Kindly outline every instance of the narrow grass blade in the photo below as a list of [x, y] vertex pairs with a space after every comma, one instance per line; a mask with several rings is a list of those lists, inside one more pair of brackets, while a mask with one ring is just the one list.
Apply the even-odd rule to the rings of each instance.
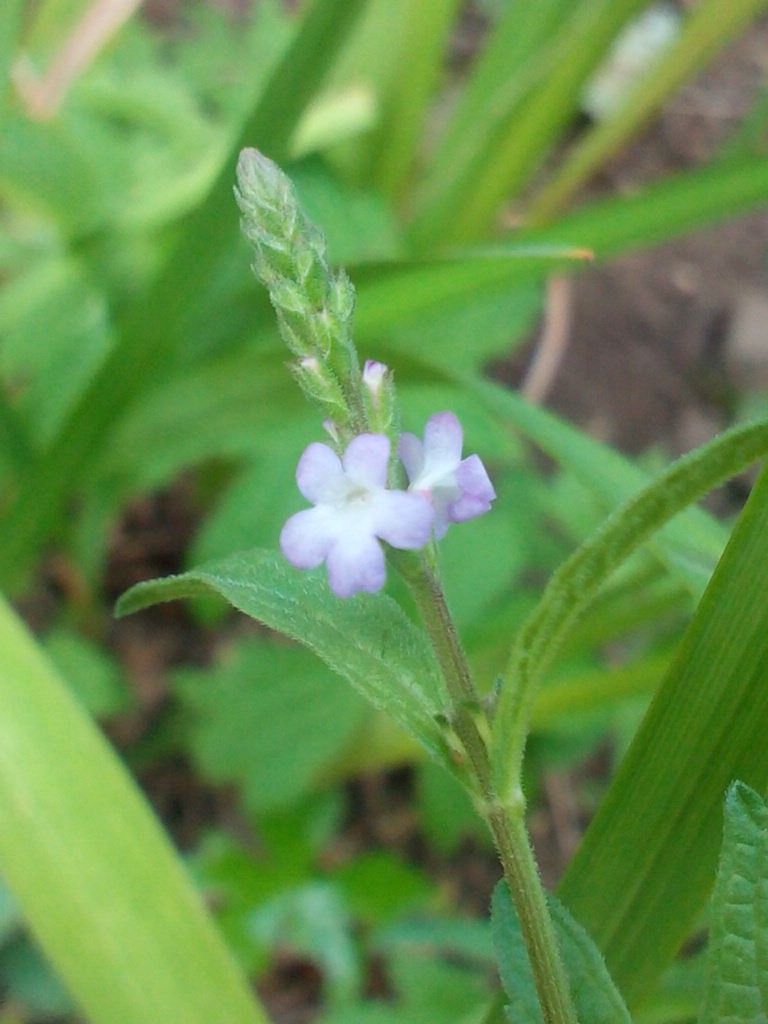
[[534, 199], [527, 215], [527, 222], [532, 225], [549, 222], [568, 202], [574, 194], [591, 175], [657, 112], [663, 102], [688, 78], [704, 66], [714, 53], [747, 25], [766, 4], [766, 0], [730, 0], [725, 6], [721, 0], [708, 0], [695, 8], [687, 21], [681, 38], [641, 82], [616, 113], [599, 124], [578, 144], [554, 177]]
[[27, 631], [5, 604], [0, 604], [0, 815], [0, 868], [37, 939], [92, 1024], [146, 1024], [150, 1021], [183, 1022], [187, 1024], [266, 1024], [266, 1017], [252, 997], [162, 831], [119, 760], [52, 669]]
[[361, 334], [372, 332], [422, 316], [431, 308], [438, 309], [445, 303], [476, 296], [479, 291], [501, 292], [523, 281], [539, 280], [553, 273], [589, 260], [593, 254], [583, 247], [548, 244], [526, 244], [470, 250], [443, 259], [400, 261], [395, 263], [359, 266], [355, 274], [357, 287], [356, 327]]
[[598, 261], [606, 259], [624, 250], [648, 246], [665, 241], [685, 232], [744, 212], [768, 201], [768, 163], [763, 156], [750, 156], [675, 175], [632, 196], [604, 200], [589, 204], [557, 221], [547, 228], [522, 232], [514, 238], [516, 243], [541, 244], [547, 242], [588, 246], [593, 250]]
[[425, 170], [425, 181], [419, 186], [416, 201], [417, 214], [411, 238], [418, 243], [430, 240], [465, 186], [465, 182], [478, 173], [486, 154], [497, 144], [499, 134], [506, 130], [514, 111], [553, 60], [550, 43], [560, 21], [571, 13], [578, 0], [523, 0], [510, 6], [501, 16], [464, 89], [434, 154]]
[[425, 113], [441, 73], [447, 38], [456, 15], [459, 0], [409, 0], [398, 40], [398, 51], [393, 55], [398, 67], [394, 89], [386, 99], [380, 127], [373, 142], [371, 160], [372, 179], [385, 194], [399, 196], [411, 170], [424, 126]]
[[735, 777], [762, 791], [768, 782], [768, 603], [763, 568], [768, 560], [768, 472], [764, 472], [756, 485], [670, 669], [626, 757], [561, 886], [561, 897], [602, 949], [613, 976], [631, 1006], [641, 1004], [650, 987], [683, 942], [712, 886], [722, 830], [722, 796]]
[[[648, 0], [583, 0], [564, 21], [555, 36], [548, 41], [548, 57], [519, 105], [513, 104], [513, 109], [479, 166], [473, 166], [445, 199], [441, 198], [439, 216], [429, 215], [432, 222], [429, 234], [421, 243], [457, 244], [475, 240], [486, 233], [505, 198], [516, 195], [541, 162], [578, 106], [581, 88], [602, 59], [614, 37], [626, 22], [646, 4]], [[421, 234], [417, 224], [414, 232]]]
[[[421, 315], [450, 298], [483, 290], [495, 291], [526, 277], [545, 275], [592, 256], [599, 262], [627, 249], [647, 247], [768, 202], [768, 161], [761, 157], [751, 156], [704, 169], [682, 173], [629, 197], [613, 198], [589, 204], [547, 228], [521, 232], [507, 241], [483, 248], [484, 258], [472, 259], [472, 249], [465, 250], [466, 261], [460, 257], [363, 266], [351, 270], [358, 289], [357, 325], [361, 333]], [[562, 256], [561, 268], [557, 266], [557, 256]], [[530, 262], [520, 258], [524, 253], [530, 257]]]

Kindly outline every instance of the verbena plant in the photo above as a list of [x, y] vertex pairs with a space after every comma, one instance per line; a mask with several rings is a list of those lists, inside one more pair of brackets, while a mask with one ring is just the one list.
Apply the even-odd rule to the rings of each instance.
[[[281, 544], [286, 560], [304, 571], [326, 563], [330, 588], [318, 573], [306, 580], [270, 551], [249, 551], [169, 579], [139, 584], [121, 600], [122, 611], [211, 589], [260, 621], [304, 643], [418, 740], [441, 766], [459, 778], [494, 838], [506, 880], [493, 905], [496, 943], [513, 1021], [629, 1021], [629, 1013], [595, 944], [560, 902], [546, 903], [526, 831], [522, 771], [531, 714], [541, 680], [574, 625], [618, 568], [652, 535], [713, 486], [768, 450], [768, 422], [734, 429], [677, 463], [613, 514], [559, 569], [517, 635], [505, 672], [495, 685], [478, 688], [444, 597], [437, 548], [449, 526], [488, 513], [496, 493], [477, 455], [461, 459], [461, 425], [450, 411], [429, 418], [423, 440], [402, 433], [393, 379], [385, 364], [368, 360], [362, 370], [350, 331], [354, 295], [347, 277], [330, 271], [323, 239], [300, 211], [288, 180], [254, 149], [241, 155], [238, 193], [245, 233], [255, 248], [255, 270], [269, 290], [301, 389], [324, 417], [330, 443], [312, 443], [296, 469], [299, 488], [314, 507], [291, 516], [282, 529]], [[719, 798], [737, 773], [762, 787], [768, 777], [768, 756], [754, 718], [758, 705], [768, 713], [764, 690], [768, 608], [759, 582], [746, 563], [764, 543], [768, 477], [757, 484], [646, 721], [563, 886], [565, 898], [592, 929], [626, 995], [636, 997], [679, 947], [705, 893], [714, 855], [700, 802]], [[703, 1020], [746, 1019], [764, 1004], [766, 965], [760, 963], [760, 902], [767, 864], [760, 862], [768, 807], [744, 784], [729, 791], [728, 839], [723, 855]], [[382, 591], [386, 573], [383, 541], [390, 566], [401, 575], [421, 616], [422, 628], [413, 625], [390, 597], [357, 595]], [[745, 718], [745, 731], [734, 745], [732, 714]], [[744, 633], [723, 643], [735, 614]], [[746, 877], [733, 860], [744, 856]]]
[[[132, 602], [215, 590], [270, 626], [302, 640], [406, 730], [387, 729], [295, 650], [262, 645], [246, 653], [235, 686], [218, 676], [231, 710], [206, 702], [193, 678], [179, 680], [178, 694], [211, 721], [188, 745], [214, 780], [243, 782], [251, 809], [260, 812], [305, 794], [323, 771], [337, 775], [428, 755], [465, 789], [491, 828], [516, 900], [497, 892], [493, 927], [512, 1019], [570, 1019], [620, 1019], [640, 1005], [698, 918], [711, 886], [721, 834], [723, 796], [735, 778], [764, 789], [766, 603], [755, 567], [765, 555], [765, 482], [759, 483], [724, 552], [727, 531], [700, 510], [673, 515], [766, 449], [765, 425], [745, 427], [684, 460], [655, 482], [627, 460], [482, 377], [482, 366], [528, 324], [538, 308], [541, 278], [589, 249], [601, 258], [630, 245], [648, 244], [765, 199], [768, 177], [757, 130], [737, 135], [718, 161], [627, 198], [602, 200], [560, 216], [573, 193], [681, 81], [760, 8], [760, 3], [700, 3], [670, 51], [611, 117], [586, 131], [548, 177], [538, 170], [572, 125], [582, 87], [642, 2], [516, 3], [501, 18], [428, 160], [422, 142], [457, 4], [318, 1], [297, 28], [268, 3], [249, 32], [236, 37], [217, 26], [221, 44], [202, 58], [193, 41], [179, 44], [181, 73], [163, 66], [155, 41], [139, 27], [81, 83], [55, 122], [35, 124], [7, 97], [0, 171], [9, 222], [2, 407], [4, 507], [0, 571], [9, 586], [18, 586], [54, 537], [76, 568], [68, 614], [91, 628], [102, 616], [97, 587], [108, 528], [128, 498], [196, 465], [210, 494], [225, 462], [227, 489], [195, 545], [194, 561], [260, 542], [271, 547], [295, 499], [288, 464], [316, 433], [320, 415], [304, 411], [284, 369], [269, 309], [246, 279], [230, 191], [234, 150], [252, 143], [292, 165], [302, 196], [330, 231], [332, 255], [348, 263], [357, 286], [356, 331], [362, 350], [397, 370], [397, 398], [381, 361], [362, 372], [351, 338], [351, 287], [328, 269], [322, 240], [300, 213], [287, 181], [253, 160], [243, 189], [250, 237], [262, 246], [258, 263], [297, 354], [299, 382], [336, 428], [330, 443], [340, 455], [362, 434], [388, 438], [394, 475], [402, 422], [417, 430], [435, 413], [454, 408], [493, 471], [494, 511], [418, 549], [435, 523], [416, 516], [405, 539], [396, 518], [367, 533], [369, 561], [336, 590], [380, 582], [378, 537], [393, 541], [390, 595], [341, 598], [270, 553], [219, 563], [135, 593]], [[8, 612], [3, 615], [2, 870], [48, 955], [89, 1017], [99, 1021], [263, 1019], [142, 804], [56, 676]], [[570, 709], [612, 704], [610, 687], [657, 695], [562, 885], [561, 902], [545, 906], [524, 831], [520, 778], [528, 729], [559, 723]], [[744, 786], [730, 790], [704, 1018], [758, 1019], [765, 1002], [762, 912], [764, 809]], [[594, 665], [543, 690], [540, 681], [558, 652], [581, 652], [673, 613], [675, 628], [694, 605], [698, 608], [674, 658], [656, 646], [621, 678]], [[240, 761], [221, 753], [241, 711], [236, 699], [244, 675], [259, 673], [280, 704], [251, 711], [260, 739]], [[561, 553], [535, 522], [543, 511], [579, 540], [625, 500], [626, 504], [554, 576], [542, 599], [523, 583], [526, 567], [550, 567]], [[535, 441], [571, 474], [550, 489], [533, 474], [510, 427]], [[30, 49], [49, 47], [62, 8], [50, 3], [27, 32]], [[23, 5], [4, 5], [3, 60], [16, 58]], [[242, 64], [266, 69], [262, 80], [227, 86], [229, 47]], [[495, 215], [508, 197], [520, 210], [523, 229], [501, 237]], [[435, 979], [426, 1007], [408, 1003], [393, 1013], [435, 1019], [443, 977]], [[269, 743], [271, 720], [296, 729], [290, 758]], [[488, 483], [462, 508], [442, 507], [442, 524], [489, 503]], [[406, 492], [401, 471], [375, 490]], [[302, 564], [313, 559], [288, 538], [286, 551]], [[76, 497], [79, 513], [63, 533], [61, 521]], [[78, 654], [74, 675], [94, 672]]]

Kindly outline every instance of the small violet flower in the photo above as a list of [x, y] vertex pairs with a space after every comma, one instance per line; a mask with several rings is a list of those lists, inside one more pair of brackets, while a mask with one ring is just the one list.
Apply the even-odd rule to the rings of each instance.
[[326, 562], [331, 589], [340, 597], [348, 597], [360, 591], [378, 591], [385, 582], [385, 558], [379, 539], [397, 548], [416, 549], [423, 547], [431, 538], [434, 516], [433, 506], [420, 495], [386, 488], [390, 441], [385, 435], [368, 433], [357, 436], [349, 444], [341, 460], [327, 444], [311, 443], [299, 460], [296, 476], [299, 490], [314, 506], [290, 517], [281, 531], [280, 544], [284, 555], [296, 568], [309, 569]]
[[423, 444], [414, 434], [405, 433], [400, 437], [399, 452], [410, 482], [409, 491], [423, 496], [431, 501], [435, 514], [433, 529], [436, 539], [444, 536], [450, 523], [465, 521], [488, 511], [496, 494], [482, 462], [476, 454], [462, 460], [463, 431], [458, 418], [451, 412], [446, 411], [432, 415], [426, 425]]

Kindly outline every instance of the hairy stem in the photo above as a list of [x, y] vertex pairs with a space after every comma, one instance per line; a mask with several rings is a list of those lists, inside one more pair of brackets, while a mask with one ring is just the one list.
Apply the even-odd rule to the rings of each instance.
[[519, 806], [512, 809], [499, 805], [489, 808], [487, 818], [503, 868], [505, 878], [515, 905], [532, 967], [544, 1021], [548, 1024], [578, 1024], [571, 997], [568, 981], [557, 944], [555, 932], [548, 910], [544, 891], [525, 825], [522, 801]]
[[515, 802], [502, 804], [495, 794], [488, 750], [488, 722], [447, 604], [439, 578], [426, 559], [398, 552], [393, 560], [408, 584], [424, 622], [444, 677], [449, 698], [451, 724], [466, 753], [475, 785], [476, 803], [493, 836], [507, 883], [516, 907], [533, 972], [545, 1024], [577, 1024], [565, 970], [561, 960], [538, 869], [533, 856], [524, 821], [525, 806], [522, 792], [518, 790]]

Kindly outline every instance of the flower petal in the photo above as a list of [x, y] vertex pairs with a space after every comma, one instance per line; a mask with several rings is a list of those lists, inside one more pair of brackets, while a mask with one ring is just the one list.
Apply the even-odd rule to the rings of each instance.
[[418, 549], [427, 544], [431, 536], [434, 517], [434, 510], [428, 499], [418, 494], [401, 491], [384, 491], [375, 497], [375, 534], [394, 547], [404, 549]]
[[376, 592], [385, 584], [386, 569], [383, 551], [373, 536], [363, 530], [347, 532], [338, 539], [328, 554], [327, 563], [330, 588], [340, 597], [349, 597], [360, 591]]
[[302, 454], [297, 467], [296, 478], [299, 490], [306, 499], [314, 504], [321, 502], [332, 502], [340, 500], [348, 490], [339, 456], [327, 445], [316, 442], [309, 445]]
[[388, 462], [390, 451], [390, 442], [387, 435], [369, 433], [356, 436], [349, 444], [343, 457], [344, 470], [351, 481], [367, 488], [382, 488], [386, 486]]
[[398, 454], [405, 468], [410, 483], [418, 478], [424, 468], [424, 452], [422, 442], [415, 434], [405, 432], [400, 436], [398, 447]]
[[296, 567], [302, 569], [312, 569], [324, 561], [338, 536], [338, 523], [327, 507], [320, 506], [298, 512], [287, 520], [280, 534], [280, 547], [288, 561]]
[[496, 495], [495, 491], [482, 462], [477, 455], [472, 455], [461, 462], [456, 471], [456, 481], [460, 489], [460, 496], [450, 503], [448, 510], [449, 519], [454, 522], [464, 521], [488, 511]]
[[425, 468], [431, 478], [442, 472], [449, 473], [454, 471], [460, 462], [463, 442], [463, 433], [461, 425], [455, 414], [449, 411], [434, 414], [426, 423], [424, 438]]

